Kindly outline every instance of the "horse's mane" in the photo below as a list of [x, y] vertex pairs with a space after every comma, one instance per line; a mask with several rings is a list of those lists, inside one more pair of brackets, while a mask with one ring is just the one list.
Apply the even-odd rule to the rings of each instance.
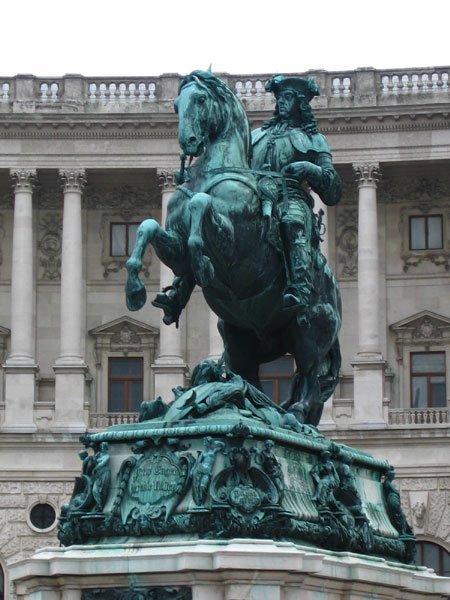
[[194, 82], [207, 90], [214, 98], [222, 111], [222, 118], [224, 125], [224, 133], [232, 126], [237, 126], [243, 138], [244, 146], [246, 150], [247, 158], [249, 158], [251, 150], [251, 142], [250, 127], [246, 113], [241, 103], [235, 94], [230, 90], [226, 84], [209, 71], [195, 70], [181, 80], [178, 93], [187, 85]]

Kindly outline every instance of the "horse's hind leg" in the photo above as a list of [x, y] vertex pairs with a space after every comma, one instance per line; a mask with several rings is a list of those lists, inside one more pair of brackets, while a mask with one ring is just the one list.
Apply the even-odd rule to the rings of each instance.
[[203, 254], [203, 250], [204, 244], [202, 234], [203, 220], [207, 210], [210, 206], [211, 197], [205, 193], [196, 193], [188, 200], [188, 208], [191, 214], [190, 231], [188, 241], [188, 245], [192, 269], [196, 280], [199, 286], [204, 287], [208, 286], [214, 277], [214, 268], [209, 258]]

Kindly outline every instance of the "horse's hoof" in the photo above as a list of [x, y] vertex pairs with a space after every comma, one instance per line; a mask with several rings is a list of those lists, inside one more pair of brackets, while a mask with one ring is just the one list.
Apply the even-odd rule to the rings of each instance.
[[136, 311], [140, 309], [145, 305], [147, 297], [145, 286], [139, 280], [133, 283], [127, 282], [125, 289], [126, 297], [126, 302], [128, 310], [132, 311]]
[[197, 284], [201, 287], [207, 287], [211, 283], [214, 278], [215, 273], [214, 268], [209, 258], [205, 256], [202, 256], [198, 263], [197, 268], [195, 272], [195, 277]]

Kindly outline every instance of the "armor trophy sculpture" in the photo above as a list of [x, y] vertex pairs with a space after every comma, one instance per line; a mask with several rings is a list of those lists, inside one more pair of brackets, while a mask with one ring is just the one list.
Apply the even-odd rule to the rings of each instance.
[[[175, 192], [169, 202], [165, 229], [151, 218], [139, 226], [136, 244], [127, 265], [126, 299], [129, 310], [139, 310], [146, 301], [146, 290], [138, 277], [147, 245], [151, 243], [161, 261], [174, 271], [173, 285], [159, 293], [153, 303], [164, 310], [164, 323], [176, 325], [195, 285], [199, 285], [209, 306], [217, 315], [225, 350], [220, 364], [206, 360], [193, 371], [191, 388], [174, 390], [174, 396], [143, 403], [138, 424], [114, 425], [105, 431], [81, 436], [89, 454], [82, 453], [83, 469], [72, 498], [62, 511], [59, 538], [63, 545], [105, 543], [119, 539], [154, 540], [257, 538], [302, 543], [330, 550], [348, 551], [409, 563], [414, 559], [414, 538], [404, 516], [392, 482], [394, 475], [390, 465], [365, 453], [331, 442], [316, 429], [325, 403], [337, 386], [341, 361], [338, 338], [341, 321], [340, 294], [334, 277], [320, 249], [321, 215], [314, 213], [313, 191], [328, 205], [335, 205], [341, 198], [341, 186], [326, 139], [318, 132], [310, 102], [320, 91], [313, 80], [275, 75], [265, 86], [276, 98], [275, 116], [251, 134], [245, 110], [235, 94], [211, 72], [195, 71], [181, 81], [175, 107], [179, 120], [179, 142], [183, 154]], [[288, 353], [294, 357], [296, 365], [289, 396], [278, 407], [263, 393], [258, 375], [259, 365]], [[117, 470], [108, 467], [107, 453]]]

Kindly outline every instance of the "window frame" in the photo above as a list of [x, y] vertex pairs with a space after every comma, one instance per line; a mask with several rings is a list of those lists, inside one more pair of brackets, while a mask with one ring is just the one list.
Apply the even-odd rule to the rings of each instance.
[[[411, 351], [410, 354], [409, 368], [410, 378], [410, 407], [414, 409], [445, 408], [447, 407], [447, 392], [446, 369], [442, 372], [421, 372], [413, 373], [413, 355], [435, 355], [439, 354], [444, 356], [444, 365], [446, 365], [447, 358], [445, 350], [441, 350], [439, 351]], [[418, 377], [426, 377], [427, 385], [427, 396], [426, 398], [427, 402], [425, 407], [413, 407], [413, 376]], [[445, 403], [443, 406], [433, 406], [430, 402], [431, 397], [430, 388], [430, 378], [434, 376], [437, 377], [444, 377], [445, 393], [444, 391]]]
[[[108, 413], [112, 414], [117, 413], [121, 414], [124, 413], [133, 413], [138, 411], [131, 409], [131, 388], [130, 383], [140, 381], [141, 383], [141, 397], [139, 405], [143, 401], [144, 391], [144, 360], [142, 356], [108, 356], [108, 382], [107, 403]], [[127, 375], [129, 376], [114, 376], [111, 372], [112, 365], [116, 361], [126, 361], [128, 362], [135, 361], [140, 363], [141, 372], [139, 376]], [[110, 406], [111, 382], [124, 382], [124, 408], [120, 411], [111, 411]]]
[[[413, 252], [421, 252], [438, 251], [444, 249], [444, 215], [440, 213], [433, 214], [409, 215], [409, 250]], [[412, 248], [412, 225], [413, 219], [423, 219], [425, 223], [425, 248]], [[440, 221], [440, 229], [441, 245], [438, 247], [430, 248], [429, 243], [429, 219], [439, 217]]]
[[[290, 381], [295, 373], [295, 361], [293, 355], [287, 354], [277, 359], [276, 359], [267, 363], [262, 363], [260, 366], [259, 377], [261, 384], [264, 382], [273, 382], [273, 396], [272, 401], [278, 405], [286, 399], [280, 398], [280, 381]], [[261, 368], [273, 364], [275, 365], [276, 362], [289, 357], [292, 361], [293, 370], [292, 374], [280, 374], [275, 371], [272, 373], [270, 372], [263, 375], [261, 372]]]
[[[444, 575], [444, 553], [448, 554], [450, 558], [450, 554], [446, 548], [435, 542], [425, 539], [416, 540], [416, 564], [419, 566], [424, 566], [428, 568], [434, 569], [436, 574], [440, 576], [445, 576], [449, 577], [450, 575]], [[424, 545], [427, 544], [431, 546], [435, 546], [438, 550], [438, 563], [439, 567], [437, 571], [434, 567], [430, 565], [425, 565], [423, 562]], [[421, 555], [421, 558], [418, 556]]]
[[[111, 258], [128, 258], [131, 254], [131, 250], [129, 246], [130, 242], [130, 237], [129, 233], [130, 229], [130, 226], [135, 226], [139, 227], [141, 223], [140, 221], [111, 221], [109, 224], [109, 254]], [[113, 226], [125, 226], [125, 254], [113, 254]]]

